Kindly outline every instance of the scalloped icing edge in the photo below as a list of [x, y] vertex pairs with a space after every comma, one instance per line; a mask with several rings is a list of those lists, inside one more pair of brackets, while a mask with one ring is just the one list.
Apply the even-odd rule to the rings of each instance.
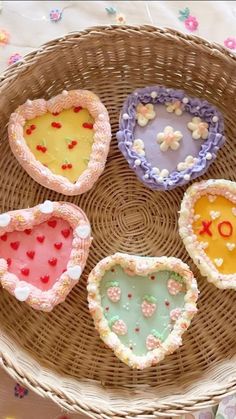
[[[123, 362], [133, 369], [143, 369], [155, 365], [164, 359], [166, 355], [173, 353], [182, 343], [181, 337], [190, 324], [193, 317], [197, 310], [196, 303], [199, 293], [196, 281], [188, 266], [179, 259], [172, 257], [147, 257], [137, 256], [119, 253], [113, 255], [102, 259], [89, 274], [87, 287], [89, 308], [91, 314], [96, 328], [101, 338], [108, 347], [112, 349], [116, 356]], [[101, 298], [99, 290], [100, 283], [104, 275], [110, 268], [117, 264], [124, 268], [130, 268], [134, 274], [141, 275], [145, 275], [165, 269], [172, 270], [180, 274], [183, 278], [185, 282], [187, 290], [185, 297], [185, 310], [175, 324], [173, 329], [161, 347], [147, 352], [147, 355], [141, 356], [135, 355], [130, 349], [123, 345], [115, 333], [111, 331], [108, 322], [103, 313], [103, 309], [101, 303]]]
[[[129, 166], [135, 173], [139, 180], [147, 187], [153, 190], [170, 190], [186, 184], [191, 180], [204, 174], [210, 165], [216, 159], [218, 150], [223, 146], [225, 141], [224, 132], [224, 124], [223, 115], [216, 107], [205, 100], [196, 97], [192, 97], [182, 90], [172, 88], [168, 88], [162, 85], [155, 85], [137, 89], [127, 96], [124, 102], [120, 115], [119, 131], [116, 134], [118, 142], [118, 147], [128, 162]], [[183, 109], [193, 116], [198, 116], [204, 119], [205, 114], [212, 119], [209, 122], [209, 136], [201, 147], [200, 151], [196, 157], [201, 159], [199, 163], [180, 172], [176, 170], [171, 171], [169, 175], [160, 183], [156, 181], [157, 176], [152, 172], [153, 167], [147, 160], [145, 156], [140, 156], [136, 151], [129, 149], [132, 142], [134, 129], [137, 122], [132, 113], [138, 104], [143, 101], [139, 97], [145, 94], [145, 99], [142, 103], [161, 104], [171, 102], [175, 99], [182, 102]], [[139, 161], [140, 165], [136, 166], [135, 161]], [[217, 121], [213, 122], [213, 117], [217, 117]], [[209, 160], [207, 154], [211, 156]]]
[[[9, 122], [8, 133], [10, 146], [12, 151], [16, 158], [29, 175], [37, 182], [43, 186], [63, 194], [72, 196], [82, 194], [90, 189], [100, 176], [104, 169], [109, 149], [111, 138], [111, 130], [108, 113], [105, 107], [97, 96], [93, 92], [86, 90], [76, 90], [66, 91], [52, 98], [47, 101], [43, 99], [28, 100], [22, 105], [17, 108], [15, 112], [11, 114]], [[35, 157], [28, 147], [23, 134], [23, 128], [26, 121], [42, 115], [48, 112], [60, 112], [65, 109], [69, 109], [74, 106], [81, 106], [88, 109], [94, 120], [94, 140], [87, 169], [81, 174], [75, 184], [71, 182], [63, 176], [54, 174], [50, 169], [42, 165]]]
[[[79, 273], [81, 274], [85, 265], [92, 239], [90, 233], [90, 225], [86, 216], [82, 210], [75, 205], [63, 202], [56, 202], [46, 201], [43, 203], [31, 208], [7, 212], [3, 215], [9, 214], [9, 219], [7, 225], [0, 227], [0, 235], [17, 230], [22, 231], [28, 228], [32, 228], [37, 225], [46, 221], [53, 216], [66, 220], [70, 225], [73, 231], [73, 238], [71, 251], [67, 266], [67, 271], [63, 273], [49, 290], [43, 291], [28, 282], [20, 280], [15, 274], [9, 272], [7, 262], [4, 258], [0, 258], [0, 282], [3, 288], [17, 298], [17, 293], [21, 290], [27, 288], [28, 292], [27, 298], [19, 301], [24, 301], [36, 310], [50, 311], [58, 304], [64, 301], [66, 297], [79, 280]], [[77, 269], [77, 275], [75, 275], [75, 266]], [[5, 216], [5, 223], [7, 221]]]
[[221, 274], [211, 260], [205, 253], [196, 237], [192, 228], [192, 211], [197, 200], [202, 196], [208, 194], [224, 196], [233, 203], [236, 203], [236, 183], [228, 180], [220, 179], [209, 179], [209, 180], [198, 182], [200, 183], [195, 183], [188, 188], [184, 195], [181, 205], [179, 220], [179, 233], [188, 252], [191, 257], [203, 276], [207, 277], [207, 280], [212, 283], [217, 287], [221, 289], [232, 289], [236, 290], [236, 274]]

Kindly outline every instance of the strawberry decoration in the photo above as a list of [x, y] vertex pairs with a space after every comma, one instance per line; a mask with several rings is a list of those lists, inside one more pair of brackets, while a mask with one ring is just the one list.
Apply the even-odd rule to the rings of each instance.
[[163, 339], [160, 333], [158, 333], [155, 329], [150, 332], [152, 333], [148, 335], [146, 339], [146, 346], [148, 350], [153, 350], [160, 347], [162, 343]]
[[179, 277], [171, 277], [168, 281], [167, 286], [168, 290], [171, 295], [175, 296], [182, 291], [183, 291], [183, 285], [178, 278]]
[[124, 321], [119, 318], [119, 316], [114, 316], [109, 323], [110, 327], [111, 327], [112, 331], [118, 335], [126, 335], [127, 333], [127, 327]]
[[181, 312], [181, 308], [176, 308], [172, 310], [171, 309], [170, 316], [171, 320], [174, 321], [179, 320], [177, 319], [181, 316], [182, 310]]
[[141, 305], [141, 309], [144, 316], [148, 318], [152, 316], [155, 312], [157, 308], [156, 301], [157, 303], [157, 299], [153, 296], [149, 295], [145, 295], [143, 298], [143, 301]]
[[119, 286], [119, 282], [117, 281], [111, 281], [113, 282], [109, 282], [106, 284], [107, 288], [107, 295], [110, 300], [115, 303], [119, 301], [121, 297], [121, 290]]

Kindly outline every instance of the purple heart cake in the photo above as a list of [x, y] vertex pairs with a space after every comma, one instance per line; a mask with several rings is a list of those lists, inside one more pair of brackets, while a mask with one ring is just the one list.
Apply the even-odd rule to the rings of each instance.
[[138, 177], [146, 186], [154, 190], [168, 190], [185, 184], [191, 180], [203, 174], [215, 158], [219, 149], [225, 141], [223, 116], [218, 109], [205, 100], [188, 96], [184, 91], [167, 88], [163, 86], [151, 86], [138, 89], [126, 98], [120, 117], [120, 128], [117, 134], [119, 148]]

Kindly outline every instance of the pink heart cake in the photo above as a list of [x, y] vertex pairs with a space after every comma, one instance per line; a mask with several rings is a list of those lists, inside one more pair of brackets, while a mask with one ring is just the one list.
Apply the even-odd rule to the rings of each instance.
[[104, 170], [111, 138], [111, 131], [108, 113], [105, 107], [94, 93], [86, 90], [75, 90], [65, 91], [47, 101], [43, 99], [27, 100], [25, 104], [19, 106], [10, 118], [8, 131], [9, 135], [9, 141], [12, 151], [19, 162], [32, 178], [42, 185], [65, 195], [77, 195], [88, 191], [93, 185]]
[[91, 272], [88, 279], [88, 297], [89, 307], [95, 326], [106, 345], [112, 349], [117, 357], [132, 368], [143, 369], [154, 365], [163, 360], [165, 356], [174, 352], [182, 343], [182, 336], [189, 326], [192, 319], [197, 310], [196, 303], [198, 296], [198, 290], [196, 281], [188, 266], [178, 259], [171, 257], [144, 257], [117, 253], [100, 261]]
[[89, 221], [81, 209], [70, 203], [45, 201], [44, 203], [31, 208], [13, 211], [0, 215], [0, 281], [3, 287], [20, 301], [24, 301], [35, 309], [46, 311], [51, 311], [55, 305], [64, 301], [67, 295], [78, 281], [85, 265], [91, 241]]
[[179, 220], [179, 232], [182, 239], [189, 254], [198, 267], [202, 275], [206, 276], [209, 282], [222, 289], [227, 288], [236, 290], [236, 268], [235, 264], [236, 250], [236, 183], [234, 182], [222, 179], [211, 179], [191, 185], [186, 191], [182, 201]]

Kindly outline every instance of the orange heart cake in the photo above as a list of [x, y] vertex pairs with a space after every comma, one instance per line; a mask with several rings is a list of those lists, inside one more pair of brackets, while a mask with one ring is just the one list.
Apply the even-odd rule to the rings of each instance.
[[0, 281], [3, 287], [20, 301], [25, 301], [36, 310], [51, 311], [55, 305], [64, 301], [67, 295], [78, 281], [85, 265], [91, 241], [89, 221], [81, 209], [70, 203], [45, 201], [44, 203], [31, 208], [13, 211], [0, 215]]
[[111, 348], [119, 359], [134, 369], [143, 369], [156, 364], [163, 360], [166, 355], [174, 352], [182, 343], [182, 335], [189, 326], [192, 319], [197, 310], [196, 303], [198, 296], [197, 284], [189, 267], [180, 260], [172, 257], [145, 257], [116, 253], [101, 260], [91, 272], [88, 279], [88, 297], [89, 307], [95, 326], [106, 345]]
[[188, 252], [199, 269], [202, 275], [206, 276], [209, 282], [213, 283], [219, 288], [227, 288], [236, 289], [236, 270], [235, 266], [236, 244], [236, 183], [231, 181], [221, 179], [217, 180], [212, 179], [193, 184], [185, 193], [181, 206], [179, 221], [179, 231]]
[[65, 195], [76, 195], [86, 192], [91, 188], [103, 171], [105, 165], [111, 138], [111, 131], [108, 113], [105, 107], [94, 93], [86, 90], [77, 90], [65, 91], [47, 101], [43, 99], [27, 100], [25, 104], [19, 106], [10, 118], [8, 131], [9, 135], [9, 141], [12, 151], [19, 162], [32, 178], [42, 185]]

